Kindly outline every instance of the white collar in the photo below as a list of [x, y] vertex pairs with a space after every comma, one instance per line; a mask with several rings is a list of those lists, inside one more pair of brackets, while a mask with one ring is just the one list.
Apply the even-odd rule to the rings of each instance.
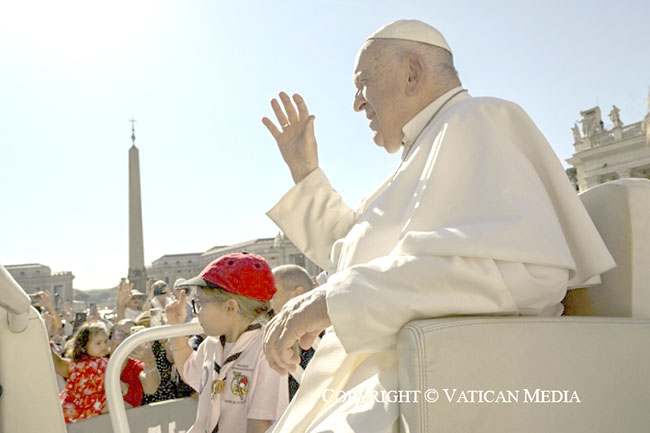
[[404, 158], [413, 144], [429, 122], [437, 113], [447, 101], [460, 92], [465, 90], [460, 87], [455, 87], [442, 95], [424, 108], [409, 121], [404, 126], [402, 129], [404, 136], [402, 143], [404, 147], [402, 158]]

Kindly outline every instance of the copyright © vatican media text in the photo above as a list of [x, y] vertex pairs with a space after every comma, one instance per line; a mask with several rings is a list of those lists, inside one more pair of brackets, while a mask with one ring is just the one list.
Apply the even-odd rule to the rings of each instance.
[[537, 404], [551, 404], [582, 403], [576, 390], [527, 389], [529, 388], [506, 390], [486, 390], [470, 389], [462, 390], [454, 388], [443, 388], [441, 393], [432, 388], [425, 391], [417, 390], [376, 390], [369, 393], [362, 393], [352, 390], [348, 391], [327, 389], [322, 393], [322, 399], [329, 403], [354, 401], [361, 403], [371, 400], [380, 403], [417, 403], [421, 402], [434, 403], [441, 399], [449, 403], [470, 404], [510, 404], [514, 403]]

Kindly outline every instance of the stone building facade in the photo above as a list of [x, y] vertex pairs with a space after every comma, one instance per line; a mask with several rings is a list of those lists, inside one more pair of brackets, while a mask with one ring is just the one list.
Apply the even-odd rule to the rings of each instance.
[[153, 261], [151, 267], [147, 268], [147, 275], [152, 278], [163, 280], [172, 285], [179, 278], [189, 279], [199, 274], [202, 269], [209, 263], [220, 256], [230, 253], [244, 251], [261, 255], [267, 260], [272, 268], [278, 266], [286, 264], [296, 264], [305, 268], [310, 275], [315, 276], [321, 272], [320, 268], [301, 253], [297, 248], [283, 233], [279, 233], [275, 238], [261, 238], [226, 246], [216, 246], [202, 253], [175, 254], [165, 255]]
[[600, 107], [595, 107], [581, 112], [582, 118], [582, 132], [576, 123], [572, 129], [573, 133], [575, 152], [573, 156], [566, 161], [576, 169], [566, 171], [579, 192], [599, 184], [612, 180], [623, 178], [643, 178], [650, 179], [650, 135], [646, 136], [646, 132], [648, 128], [648, 119], [627, 125], [623, 124], [620, 117], [620, 110], [614, 105], [608, 116], [611, 121], [611, 126], [607, 128], [601, 117]]
[[149, 278], [153, 278], [157, 280], [162, 280], [171, 285], [179, 278], [183, 278], [188, 279], [197, 275], [204, 267], [207, 263], [204, 258], [202, 253], [189, 253], [185, 254], [171, 254], [165, 255], [153, 261], [150, 267], [146, 268], [146, 273]]
[[73, 302], [73, 283], [74, 275], [70, 272], [59, 272], [53, 273], [49, 267], [41, 264], [22, 264], [18, 265], [7, 265], [6, 269], [24, 290], [28, 294], [32, 294], [41, 291], [49, 291], [55, 308], [60, 309], [64, 302]]

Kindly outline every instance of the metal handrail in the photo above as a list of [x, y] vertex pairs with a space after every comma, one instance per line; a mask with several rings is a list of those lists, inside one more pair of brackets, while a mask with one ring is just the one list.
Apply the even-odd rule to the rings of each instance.
[[146, 342], [160, 339], [200, 334], [204, 333], [203, 329], [199, 323], [191, 322], [177, 325], [170, 325], [158, 326], [146, 329], [131, 335], [120, 344], [110, 358], [107, 366], [105, 380], [105, 389], [110, 418], [114, 433], [130, 433], [126, 412], [121, 391], [120, 383], [121, 366], [131, 352], [138, 346]]

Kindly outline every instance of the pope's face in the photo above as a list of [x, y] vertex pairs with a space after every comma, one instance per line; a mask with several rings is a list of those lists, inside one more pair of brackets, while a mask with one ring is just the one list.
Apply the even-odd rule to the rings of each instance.
[[404, 98], [402, 90], [399, 85], [400, 70], [399, 63], [395, 57], [386, 53], [386, 41], [373, 41], [367, 41], [361, 49], [357, 57], [354, 73], [354, 81], [356, 89], [354, 100], [354, 110], [358, 112], [364, 111], [370, 122], [369, 126], [373, 133], [373, 140], [379, 146], [384, 147], [390, 154], [398, 151], [402, 144], [403, 134], [402, 129], [405, 123], [400, 105]]

